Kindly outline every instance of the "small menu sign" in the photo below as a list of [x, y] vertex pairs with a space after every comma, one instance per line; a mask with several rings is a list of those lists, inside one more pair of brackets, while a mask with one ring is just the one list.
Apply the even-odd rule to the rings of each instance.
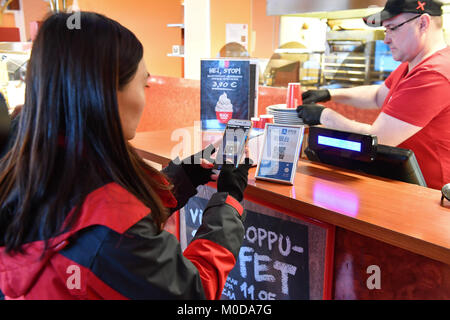
[[241, 119], [250, 120], [257, 112], [257, 104], [258, 70], [255, 60], [214, 59], [201, 60], [201, 116], [202, 130], [224, 130], [229, 119]]

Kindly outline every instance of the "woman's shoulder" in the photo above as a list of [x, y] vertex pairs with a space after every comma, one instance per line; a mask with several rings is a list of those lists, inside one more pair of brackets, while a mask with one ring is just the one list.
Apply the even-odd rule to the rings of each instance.
[[123, 233], [128, 229], [146, 216], [150, 214], [150, 209], [146, 206], [135, 196], [123, 187], [116, 183], [112, 182], [104, 185], [96, 189], [89, 193], [82, 204], [77, 222], [72, 230], [74, 232], [95, 225], [103, 225], [119, 233]]

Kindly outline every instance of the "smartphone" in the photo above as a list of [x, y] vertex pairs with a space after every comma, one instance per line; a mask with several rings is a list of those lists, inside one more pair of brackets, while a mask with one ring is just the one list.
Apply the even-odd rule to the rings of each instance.
[[233, 163], [236, 167], [240, 164], [243, 154], [244, 156], [245, 147], [249, 138], [252, 125], [251, 120], [244, 120], [232, 119], [229, 120], [225, 129], [222, 141], [218, 149], [215, 164], [215, 168], [220, 169], [222, 164], [229, 163]]

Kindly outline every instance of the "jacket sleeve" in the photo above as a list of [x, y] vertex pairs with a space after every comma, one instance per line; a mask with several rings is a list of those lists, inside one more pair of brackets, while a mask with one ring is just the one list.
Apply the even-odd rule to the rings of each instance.
[[244, 210], [238, 201], [224, 192], [213, 194], [204, 211], [202, 223], [191, 242], [185, 250], [183, 255], [187, 258], [196, 266], [199, 271], [205, 294], [208, 299], [219, 299], [229, 273], [235, 265], [244, 235], [244, 227], [242, 221]]
[[178, 203], [176, 207], [170, 209], [172, 213], [180, 209], [185, 206], [189, 199], [197, 193], [197, 189], [193, 186], [181, 165], [176, 165], [171, 161], [168, 166], [164, 168], [161, 172], [166, 175], [174, 186], [172, 192]]
[[[175, 237], [166, 231], [160, 233], [156, 232], [150, 215], [142, 219], [123, 234], [118, 233], [108, 228], [102, 226], [96, 227], [97, 231], [88, 232], [85, 236], [92, 237], [83, 240], [83, 236], [77, 239], [78, 245], [70, 248], [64, 253], [67, 257], [71, 256], [84, 255], [93, 247], [99, 248], [92, 255], [93, 259], [88, 268], [99, 278], [110, 287], [125, 297], [133, 299], [219, 299], [221, 295], [228, 274], [235, 265], [238, 253], [243, 240], [244, 228], [240, 216], [243, 210], [239, 203], [226, 193], [217, 193], [212, 196], [203, 215], [203, 221], [193, 240], [183, 253], [179, 243]], [[99, 245], [94, 245], [97, 239], [101, 239]], [[81, 253], [70, 253], [71, 250], [76, 250]]]

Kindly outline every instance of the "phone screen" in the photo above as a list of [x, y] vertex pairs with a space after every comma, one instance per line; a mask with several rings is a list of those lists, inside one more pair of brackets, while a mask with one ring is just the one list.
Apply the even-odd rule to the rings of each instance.
[[237, 121], [230, 120], [227, 125], [224, 133], [222, 142], [219, 148], [216, 160], [216, 164], [219, 166], [225, 163], [232, 163], [236, 166], [238, 166], [240, 162], [245, 150], [245, 146], [250, 133], [251, 125], [251, 121], [241, 120], [235, 120]]

